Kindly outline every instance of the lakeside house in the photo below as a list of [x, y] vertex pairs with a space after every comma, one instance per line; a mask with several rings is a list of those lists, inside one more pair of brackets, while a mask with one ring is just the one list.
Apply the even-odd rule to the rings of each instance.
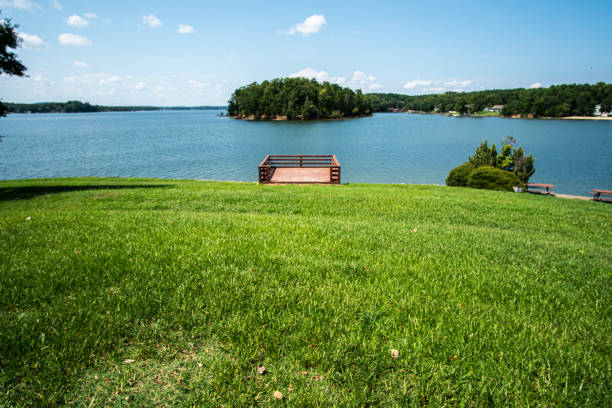
[[495, 106], [485, 108], [484, 111], [489, 112], [501, 113], [504, 107], [504, 105], [493, 105]]
[[594, 109], [593, 116], [596, 117], [602, 117], [606, 118], [610, 116], [610, 113], [608, 112], [602, 112], [601, 110], [601, 106], [600, 104], [596, 104]]

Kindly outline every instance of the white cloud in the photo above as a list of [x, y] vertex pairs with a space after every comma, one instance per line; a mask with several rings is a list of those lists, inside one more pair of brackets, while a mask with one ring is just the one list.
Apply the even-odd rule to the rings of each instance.
[[439, 93], [446, 91], [446, 88], [442, 87], [431, 87], [427, 88], [423, 88], [423, 90], [424, 92]]
[[110, 83], [115, 83], [119, 81], [128, 81], [132, 79], [131, 77], [121, 77], [114, 75], [102, 73], [87, 73], [73, 76], [65, 77], [63, 82], [70, 83], [84, 84], [95, 85], [102, 85]]
[[142, 17], [141, 21], [142, 25], [143, 26], [154, 29], [163, 26], [163, 24], [161, 20], [151, 13], [150, 15], [146, 15]]
[[119, 81], [121, 78], [117, 76], [110, 76], [103, 78], [98, 81], [98, 85], [102, 85]]
[[117, 89], [115, 88], [111, 88], [109, 89], [104, 89], [96, 91], [96, 94], [102, 96], [112, 96], [116, 93]]
[[89, 19], [93, 19], [97, 18], [97, 15], [94, 13], [83, 13], [84, 17]]
[[91, 23], [85, 19], [78, 15], [72, 14], [67, 20], [67, 24], [74, 27], [85, 27], [89, 25]]
[[43, 9], [38, 3], [28, 0], [0, 0], [0, 7], [10, 7], [19, 9], [23, 10], [34, 11], [32, 10], [40, 11]]
[[418, 86], [426, 86], [431, 84], [434, 82], [431, 80], [422, 80], [418, 79], [411, 81], [407, 82], [404, 86], [405, 89], [412, 89]]
[[224, 93], [224, 89], [225, 85], [227, 82], [227, 80], [224, 80], [219, 83], [216, 84], [215, 87], [217, 95], [221, 95]]
[[55, 83], [54, 81], [47, 79], [49, 78], [44, 75], [39, 74], [35, 75], [31, 78], [36, 82], [41, 83], [47, 85], [54, 85]]
[[355, 86], [360, 85], [366, 85], [376, 80], [376, 79], [377, 78], [372, 75], [368, 75], [365, 73], [361, 71], [357, 70], [358, 71], [355, 71], [352, 78], [350, 82]]
[[[306, 68], [290, 75], [289, 77], [294, 78], [301, 77], [309, 79], [315, 79], [321, 83], [327, 81], [331, 83], [335, 83], [341, 85], [347, 83], [347, 76], [340, 77], [330, 76], [329, 73], [323, 70], [317, 71], [311, 68]], [[360, 87], [368, 85], [372, 89], [377, 89], [382, 86], [379, 84], [374, 84], [376, 77], [372, 75], [369, 75], [361, 71], [357, 70], [348, 82], [348, 85], [354, 87]]]
[[193, 80], [191, 80], [188, 81], [189, 85], [190, 85], [197, 88], [203, 88], [208, 86], [210, 84], [191, 79]]
[[542, 83], [536, 82], [530, 85], [531, 90], [532, 89], [534, 89], [541, 88], [543, 86]]
[[404, 86], [404, 88], [413, 90], [418, 93], [440, 93], [448, 91], [461, 92], [465, 92], [464, 88], [473, 84], [473, 80], [427, 80], [417, 79], [407, 82]]
[[73, 63], [74, 66], [76, 67], [80, 67], [85, 68], [89, 67], [89, 64], [86, 64], [88, 63], [76, 60]]
[[47, 48], [48, 45], [38, 36], [20, 32], [18, 34], [22, 41], [22, 44], [25, 49], [40, 49]]
[[316, 14], [306, 18], [303, 22], [293, 25], [289, 30], [284, 33], [288, 34], [293, 35], [297, 33], [304, 35], [308, 35], [318, 33], [321, 29], [326, 23], [325, 15], [320, 14]]
[[319, 82], [323, 82], [329, 80], [329, 75], [326, 71], [322, 70], [321, 71], [317, 71], [311, 68], [307, 68], [290, 75], [291, 78], [296, 78], [301, 77], [309, 79], [315, 79]]
[[465, 87], [469, 86], [472, 82], [471, 80], [455, 80], [451, 81], [448, 81], [444, 82], [444, 85], [448, 87], [455, 87], [459, 86], [461, 87]]
[[63, 45], [78, 46], [90, 46], [94, 43], [90, 40], [85, 37], [70, 33], [63, 33], [58, 36], [58, 42]]
[[195, 31], [193, 27], [190, 25], [179, 24], [177, 31], [180, 34], [190, 34], [194, 32]]
[[144, 89], [146, 88], [146, 84], [144, 82], [140, 82], [134, 86], [134, 89], [139, 91]]
[[59, 11], [62, 11], [63, 9], [59, 1], [57, 0], [51, 0], [50, 2], [53, 8], [54, 8]]

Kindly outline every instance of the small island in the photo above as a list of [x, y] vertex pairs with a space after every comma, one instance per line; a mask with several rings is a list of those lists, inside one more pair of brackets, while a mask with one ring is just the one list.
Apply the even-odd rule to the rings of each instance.
[[367, 116], [372, 114], [372, 107], [370, 99], [359, 90], [355, 91], [349, 88], [327, 82], [320, 83], [313, 79], [299, 78], [279, 78], [260, 83], [253, 83], [235, 90], [228, 103], [228, 114], [232, 117], [239, 119], [262, 120], [306, 120], [351, 118]]

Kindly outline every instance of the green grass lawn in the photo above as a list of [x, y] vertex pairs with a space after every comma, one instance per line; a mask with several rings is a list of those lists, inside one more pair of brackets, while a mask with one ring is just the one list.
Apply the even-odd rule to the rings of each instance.
[[[416, 185], [266, 186], [256, 184], [139, 179], [57, 179], [0, 182], [0, 406], [259, 406], [564, 406], [610, 406], [612, 399], [612, 205], [523, 194]], [[273, 397], [275, 390], [285, 395], [281, 401]], [[263, 364], [266, 374], [256, 371]]]

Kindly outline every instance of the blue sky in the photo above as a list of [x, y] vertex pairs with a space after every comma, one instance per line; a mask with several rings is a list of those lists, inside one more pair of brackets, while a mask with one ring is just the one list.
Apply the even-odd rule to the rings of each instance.
[[357, 1], [263, 2], [177, 1], [0, 0], [1, 14], [17, 23], [25, 43], [16, 52], [28, 68], [29, 78], [0, 77], [0, 99], [10, 102], [62, 101], [73, 99], [111, 105], [224, 105], [234, 89], [254, 81], [298, 75], [328, 80], [368, 92], [431, 93], [460, 90], [548, 86], [552, 84], [612, 82], [612, 23], [612, 3], [608, 1], [507, 1], [471, 2]]

